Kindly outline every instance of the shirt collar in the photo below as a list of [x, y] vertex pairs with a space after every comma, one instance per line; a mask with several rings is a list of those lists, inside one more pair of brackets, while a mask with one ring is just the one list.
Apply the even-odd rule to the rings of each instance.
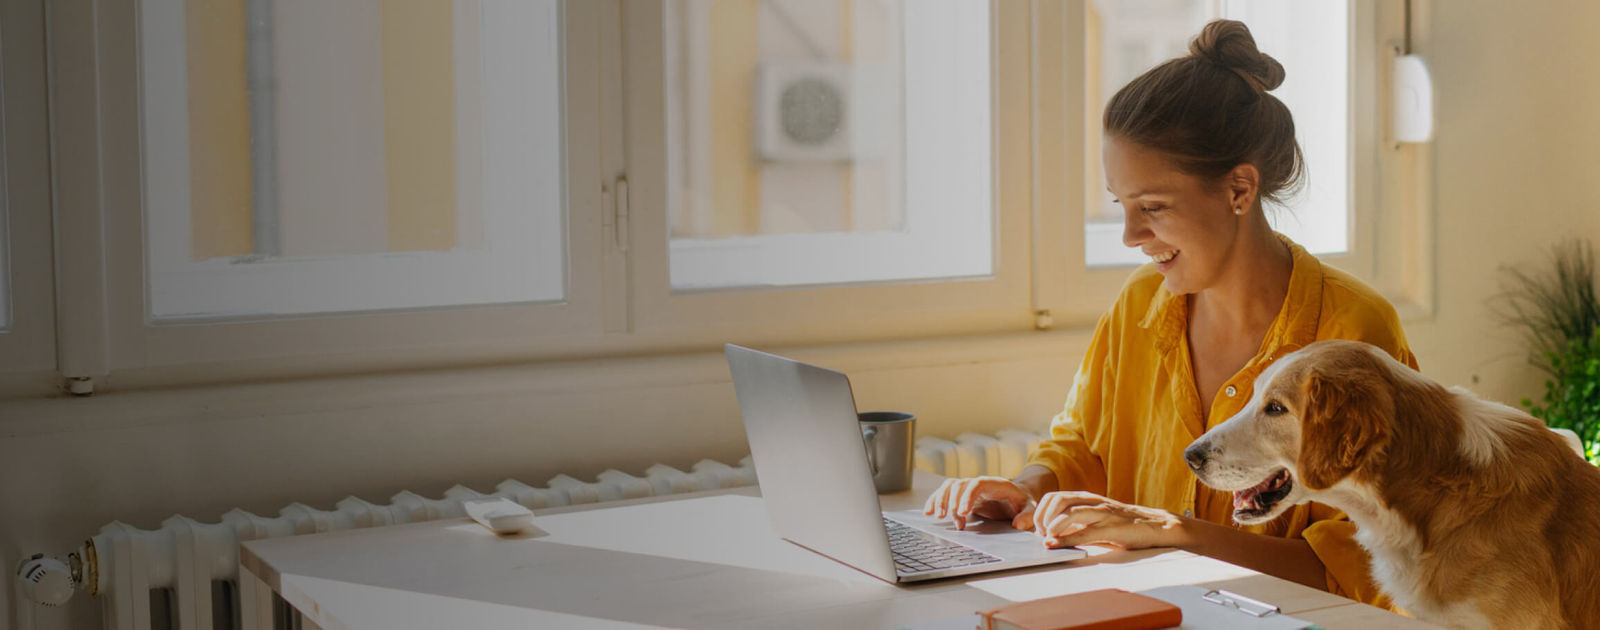
[[[1283, 306], [1268, 331], [1262, 350], [1275, 357], [1281, 350], [1293, 351], [1314, 341], [1321, 314], [1323, 282], [1323, 271], [1321, 261], [1282, 234], [1274, 234], [1290, 248], [1293, 264], [1288, 292]], [[1157, 347], [1163, 353], [1168, 353], [1185, 334], [1187, 319], [1187, 301], [1184, 295], [1171, 294], [1163, 282], [1157, 290], [1146, 313], [1139, 323], [1140, 327], [1150, 330], [1155, 336]]]

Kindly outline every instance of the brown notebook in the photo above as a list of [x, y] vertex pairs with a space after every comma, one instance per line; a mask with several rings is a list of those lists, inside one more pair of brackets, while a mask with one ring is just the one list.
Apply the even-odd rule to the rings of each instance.
[[1182, 612], [1179, 607], [1156, 598], [1116, 589], [1104, 589], [1015, 603], [989, 610], [980, 611], [984, 630], [1150, 630], [1179, 626], [1182, 622]]

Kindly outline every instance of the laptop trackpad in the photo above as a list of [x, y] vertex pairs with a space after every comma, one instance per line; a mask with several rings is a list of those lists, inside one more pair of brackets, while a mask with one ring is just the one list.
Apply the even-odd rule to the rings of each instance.
[[1086, 555], [1083, 550], [1073, 547], [1058, 549], [1045, 548], [1042, 537], [1028, 531], [1017, 530], [1006, 521], [989, 521], [969, 522], [964, 530], [957, 530], [953, 522], [924, 515], [921, 510], [904, 510], [883, 513], [887, 517], [911, 527], [1000, 557], [1005, 560], [1022, 560], [1034, 558], [1076, 558]]

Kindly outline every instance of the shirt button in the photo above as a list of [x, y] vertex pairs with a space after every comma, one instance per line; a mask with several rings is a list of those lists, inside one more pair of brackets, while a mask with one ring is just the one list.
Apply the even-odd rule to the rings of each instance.
[[1237, 390], [1235, 386], [1230, 385], [1225, 388], [1225, 394], [1229, 397], [1233, 397], [1237, 394]]

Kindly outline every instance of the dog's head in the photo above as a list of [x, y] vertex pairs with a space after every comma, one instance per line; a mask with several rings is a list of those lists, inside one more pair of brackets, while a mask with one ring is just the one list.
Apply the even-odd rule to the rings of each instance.
[[1201, 481], [1214, 489], [1235, 492], [1233, 518], [1243, 524], [1263, 523], [1277, 517], [1290, 506], [1302, 503], [1346, 480], [1359, 481], [1370, 474], [1370, 465], [1379, 457], [1392, 436], [1393, 394], [1387, 374], [1397, 362], [1375, 346], [1351, 341], [1321, 341], [1284, 357], [1257, 377], [1253, 397], [1240, 412], [1207, 432], [1184, 451], [1185, 459]]

